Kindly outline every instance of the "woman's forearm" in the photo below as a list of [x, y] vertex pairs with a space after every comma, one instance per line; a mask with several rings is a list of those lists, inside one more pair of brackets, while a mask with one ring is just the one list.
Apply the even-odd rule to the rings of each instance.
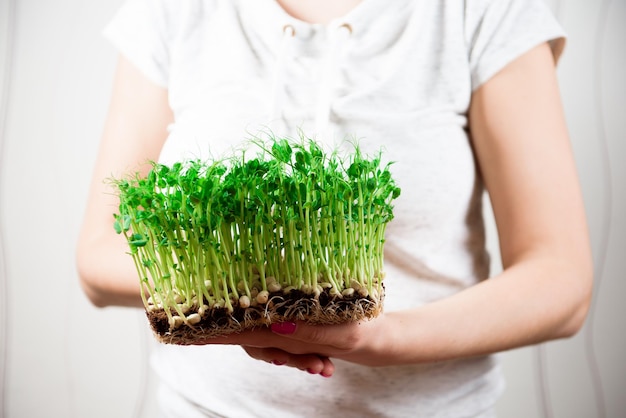
[[100, 238], [81, 238], [77, 253], [77, 268], [81, 285], [85, 293], [91, 302], [97, 307], [114, 306], [132, 306], [136, 307], [143, 306], [140, 294], [140, 283], [131, 258], [127, 253], [128, 249], [123, 246], [127, 245], [121, 240], [117, 240], [118, 236], [113, 235]]
[[77, 248], [77, 266], [80, 280], [87, 296], [97, 306], [119, 305], [124, 306], [141, 306], [140, 284], [132, 259], [127, 253], [129, 249], [123, 237], [115, 234], [113, 227], [113, 215], [117, 210], [120, 201], [115, 194], [116, 190], [106, 181], [111, 177], [117, 178], [137, 172], [146, 174], [151, 167], [149, 161], [156, 161], [168, 134], [167, 127], [173, 120], [173, 115], [168, 103], [168, 91], [149, 80], [131, 62], [120, 56], [115, 76], [111, 101], [92, 178], [87, 205]]
[[387, 338], [382, 338], [384, 353], [381, 357], [389, 364], [418, 363], [468, 357], [497, 352], [554, 339], [572, 336], [582, 327], [591, 299], [591, 267], [585, 263], [572, 263], [538, 258], [519, 263], [499, 275], [448, 298], [409, 311], [393, 312], [385, 315]]

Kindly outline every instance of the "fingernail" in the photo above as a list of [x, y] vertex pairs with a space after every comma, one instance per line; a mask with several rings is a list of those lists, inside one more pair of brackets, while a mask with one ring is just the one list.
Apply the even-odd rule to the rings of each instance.
[[273, 360], [270, 362], [274, 365], [281, 366], [285, 364], [286, 364], [286, 362], [277, 360]]
[[271, 329], [274, 333], [281, 334], [292, 334], [295, 332], [296, 328], [296, 323], [292, 322], [282, 322], [280, 323], [275, 323], [271, 324]]
[[316, 372], [309, 368], [305, 370], [310, 374], [317, 374]]
[[332, 374], [328, 374], [321, 372], [323, 373], [320, 373], [321, 376], [325, 378], [329, 378], [332, 377]]

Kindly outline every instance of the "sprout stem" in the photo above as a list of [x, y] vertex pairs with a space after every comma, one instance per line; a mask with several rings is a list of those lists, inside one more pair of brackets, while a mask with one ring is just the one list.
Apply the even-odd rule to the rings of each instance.
[[187, 321], [183, 310], [220, 303], [230, 312], [243, 301], [263, 301], [271, 285], [272, 292], [291, 287], [315, 292], [320, 283], [329, 283], [336, 295], [356, 282], [373, 294], [375, 282], [379, 287], [383, 274], [383, 249], [386, 224], [393, 219], [392, 201], [400, 195], [387, 166], [380, 166], [380, 153], [373, 158], [365, 157], [355, 143], [352, 154], [324, 153], [320, 145], [304, 137], [297, 140], [271, 138], [267, 140], [256, 139], [251, 142], [261, 151], [253, 159], [244, 154], [220, 161], [186, 161], [167, 166], [155, 162], [148, 175], [115, 180], [120, 197], [119, 213], [115, 215], [115, 231], [125, 235], [140, 279], [143, 302], [147, 309], [150, 301], [164, 309], [171, 324], [177, 323], [174, 314]]

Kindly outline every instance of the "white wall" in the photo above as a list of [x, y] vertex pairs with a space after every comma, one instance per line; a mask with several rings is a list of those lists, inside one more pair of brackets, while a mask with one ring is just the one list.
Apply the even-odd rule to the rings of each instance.
[[549, 2], [568, 33], [568, 45], [559, 66], [559, 74], [565, 110], [579, 170], [590, 224], [596, 275], [594, 303], [585, 328], [573, 339], [549, 343], [539, 347], [516, 350], [503, 355], [504, 367], [509, 379], [509, 388], [498, 408], [504, 418], [540, 417], [575, 418], [626, 417], [626, 359], [626, 306], [621, 298], [626, 297], [626, 221], [623, 216], [626, 212], [626, 48], [626, 0], [585, 1], [581, 0], [558, 0]]
[[[37, 417], [154, 417], [154, 390], [145, 354], [154, 343], [141, 312], [118, 308], [98, 310], [90, 306], [79, 288], [74, 268], [74, 244], [108, 99], [115, 54], [98, 33], [122, 1], [86, 2], [75, 0], [0, 0], [0, 386], [0, 415], [8, 418]], [[597, 276], [594, 307], [583, 331], [575, 338], [501, 354], [509, 388], [497, 407], [502, 418], [597, 418], [626, 416], [626, 359], [626, 305], [621, 300], [626, 294], [626, 218], [626, 113], [625, 0], [555, 0], [549, 2], [571, 37], [559, 68], [563, 97], [589, 216]], [[497, 256], [497, 247], [491, 227], [492, 250]]]

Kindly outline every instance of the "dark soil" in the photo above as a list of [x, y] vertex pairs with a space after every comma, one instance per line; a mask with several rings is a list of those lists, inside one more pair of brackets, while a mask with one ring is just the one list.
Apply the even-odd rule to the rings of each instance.
[[[211, 308], [206, 311], [199, 323], [194, 325], [184, 324], [175, 329], [170, 329], [167, 313], [162, 309], [157, 309], [146, 312], [151, 327], [157, 339], [164, 343], [183, 345], [191, 344], [211, 338], [230, 334], [285, 321], [304, 321], [311, 324], [322, 325], [336, 324], [373, 318], [382, 312], [383, 302], [383, 292], [377, 301], [369, 297], [361, 297], [356, 294], [352, 297], [333, 297], [326, 291], [321, 293], [318, 298], [298, 290], [293, 290], [286, 295], [282, 291], [271, 293], [267, 304], [242, 308], [233, 303], [234, 311], [230, 314], [226, 308]], [[190, 309], [189, 314], [197, 311], [197, 307]]]

